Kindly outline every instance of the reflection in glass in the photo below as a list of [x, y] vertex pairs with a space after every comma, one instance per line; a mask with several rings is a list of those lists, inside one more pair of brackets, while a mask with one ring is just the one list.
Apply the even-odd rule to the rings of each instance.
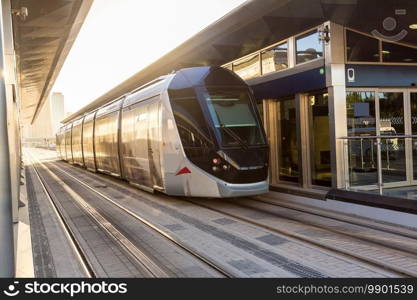
[[260, 68], [259, 55], [255, 54], [246, 58], [245, 58], [233, 63], [233, 71], [243, 79], [249, 79], [260, 75]]
[[382, 53], [383, 61], [386, 62], [393, 62], [412, 63], [416, 63], [417, 61], [417, 49], [396, 44], [384, 42], [382, 42]]
[[189, 89], [172, 91], [171, 94], [172, 99], [171, 102], [175, 119], [182, 144], [187, 157], [195, 161], [201, 158], [205, 152], [214, 147], [213, 142], [201, 108], [194, 91]]
[[296, 118], [295, 99], [283, 99], [277, 103], [278, 122], [277, 126], [278, 136], [277, 142], [278, 142], [279, 155], [278, 159], [279, 169], [279, 180], [295, 182], [298, 182], [299, 178], [299, 166], [298, 147], [296, 129], [297, 125]]
[[347, 92], [346, 103], [347, 107], [347, 118], [348, 134], [349, 136], [366, 135], [375, 135], [376, 131], [375, 106], [375, 92]]
[[80, 165], [83, 165], [82, 147], [81, 143], [82, 137], [82, 121], [77, 121], [73, 123], [72, 136], [72, 149], [73, 159], [74, 163], [76, 163]]
[[[380, 120], [379, 122], [380, 134], [393, 136], [398, 135], [404, 135], [404, 98], [402, 92], [380, 92], [379, 97]], [[383, 182], [394, 182], [406, 180], [406, 172], [405, 149], [404, 139], [393, 138], [382, 139], [381, 151], [383, 178]]]
[[85, 117], [83, 127], [83, 136], [82, 140], [83, 144], [83, 152], [85, 165], [87, 169], [90, 169], [95, 170], [96, 166], [95, 165], [93, 146], [93, 139], [94, 113], [91, 113]]
[[283, 43], [272, 48], [266, 51], [261, 54], [262, 58], [262, 74], [266, 74], [288, 68], [288, 43]]
[[379, 42], [377, 39], [361, 34], [354, 32], [355, 31], [346, 30], [347, 48], [347, 61], [379, 62], [380, 61], [379, 46]]
[[[375, 99], [375, 92], [365, 91], [363, 92], [347, 92], [346, 100], [347, 116], [347, 122], [348, 136], [376, 136]], [[359, 139], [348, 140], [349, 161], [350, 181], [351, 186], [356, 186], [376, 184], [377, 180], [377, 168], [376, 170], [377, 161], [376, 146], [373, 139], [357, 138]]]
[[323, 46], [319, 40], [319, 36], [317, 31], [313, 31], [308, 33], [301, 36], [296, 39], [296, 60], [297, 64], [313, 60], [318, 58], [323, 57]]
[[224, 146], [244, 146], [259, 145], [266, 144], [261, 129], [260, 124], [257, 117], [248, 92], [246, 89], [235, 89], [207, 88], [208, 92], [204, 93], [204, 97], [215, 129], [221, 138], [221, 144]]
[[394, 92], [379, 92], [380, 126], [380, 135], [404, 135], [404, 100], [402, 92], [392, 93]]
[[309, 104], [310, 124], [311, 132], [310, 130], [311, 168], [311, 179], [313, 185], [331, 186], [331, 175], [330, 154], [329, 131], [329, 121], [328, 98], [328, 93], [320, 93], [318, 94], [310, 94], [308, 97]]

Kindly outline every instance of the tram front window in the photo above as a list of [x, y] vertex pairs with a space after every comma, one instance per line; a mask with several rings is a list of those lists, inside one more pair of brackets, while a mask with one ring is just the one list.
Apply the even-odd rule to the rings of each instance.
[[221, 140], [220, 144], [225, 147], [245, 147], [259, 145], [265, 145], [265, 140], [260, 127], [260, 123], [257, 117], [249, 95], [246, 90], [232, 89], [221, 89], [210, 88], [203, 94], [216, 131]]

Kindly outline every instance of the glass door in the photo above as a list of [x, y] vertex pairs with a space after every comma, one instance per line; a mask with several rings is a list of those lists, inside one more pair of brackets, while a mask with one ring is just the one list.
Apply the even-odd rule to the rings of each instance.
[[299, 156], [298, 149], [297, 130], [296, 132], [297, 125], [295, 99], [293, 98], [283, 99], [279, 99], [277, 103], [277, 136], [278, 158], [278, 177], [279, 181], [295, 182], [299, 182]]
[[349, 178], [350, 185], [355, 187], [374, 186], [377, 184], [377, 148], [375, 143], [375, 139], [369, 138], [377, 135], [376, 98], [377, 100], [376, 92], [368, 90], [357, 90], [353, 91], [348, 91], [346, 97], [347, 125], [347, 130], [348, 136], [352, 138], [348, 140]]
[[329, 117], [328, 96], [328, 92], [320, 92], [316, 93], [308, 94], [309, 145], [310, 155], [310, 169], [311, 185], [318, 186], [330, 187], [332, 182], [331, 165], [331, 155], [329, 135]]
[[[410, 130], [412, 135], [417, 135], [417, 89], [413, 89], [409, 90], [408, 94], [410, 101]], [[412, 165], [411, 163], [412, 168], [411, 172], [412, 174], [412, 180], [413, 184], [417, 184], [417, 138], [412, 138], [411, 141], [411, 147]]]
[[379, 116], [378, 121], [377, 132], [381, 137], [381, 150], [382, 172], [382, 180], [384, 184], [406, 182], [407, 181], [407, 160], [406, 141], [404, 138], [395, 136], [403, 136], [406, 134], [405, 117], [405, 93], [402, 91], [388, 91], [380, 90], [378, 93], [378, 110]]
[[[378, 156], [381, 156], [381, 170], [384, 187], [391, 187], [411, 184], [413, 180], [417, 180], [417, 169], [414, 176], [412, 166], [414, 160], [417, 167], [417, 139], [415, 147], [411, 139], [404, 139], [404, 135], [417, 134], [417, 102], [416, 95], [410, 96], [406, 89], [352, 89], [347, 92], [346, 102], [347, 106], [347, 122], [348, 135], [352, 138], [348, 141], [350, 186], [360, 187], [365, 189], [375, 187], [377, 183], [378, 173], [377, 164]], [[380, 153], [377, 153], [377, 140], [375, 136], [381, 136]], [[415, 124], [410, 126], [410, 121]]]

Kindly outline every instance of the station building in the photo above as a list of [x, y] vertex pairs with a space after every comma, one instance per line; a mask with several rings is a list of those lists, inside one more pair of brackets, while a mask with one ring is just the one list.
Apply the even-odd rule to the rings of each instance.
[[[351, 15], [345, 19], [340, 15], [336, 18], [331, 12], [337, 12], [336, 3], [342, 1], [321, 1], [320, 7], [305, 3], [313, 15], [327, 12], [329, 20], [306, 29], [307, 25], [294, 34], [284, 36], [273, 43], [222, 65], [237, 73], [252, 87], [263, 117], [271, 148], [270, 178], [272, 190], [281, 191], [320, 197], [322, 190], [326, 197], [403, 210], [414, 207], [413, 202], [402, 201], [397, 198], [415, 201], [417, 197], [417, 60], [417, 35], [415, 15], [417, 4], [407, 1], [384, 4], [382, 8], [373, 6], [373, 1], [350, 1], [343, 6], [356, 8], [343, 12]], [[262, 15], [262, 22], [267, 26], [274, 23], [279, 28], [291, 27], [294, 23], [288, 19], [285, 27], [282, 18]], [[300, 10], [302, 1], [292, 1]], [[287, 10], [291, 7], [287, 2], [282, 11]], [[369, 196], [358, 192], [370, 192]], [[278, 26], [280, 20], [283, 27]]]
[[169, 53], [68, 118], [64, 122], [68, 121], [111, 100], [156, 77], [184, 67], [204, 65], [220, 65], [233, 71], [243, 78], [252, 88], [262, 115], [270, 146], [270, 176], [271, 190], [325, 200], [334, 200], [406, 212], [417, 212], [417, 3], [413, 0], [252, 0], [246, 2]]

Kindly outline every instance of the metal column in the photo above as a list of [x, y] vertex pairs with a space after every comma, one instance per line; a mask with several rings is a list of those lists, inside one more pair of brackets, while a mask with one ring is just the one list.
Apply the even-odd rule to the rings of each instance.
[[[0, 277], [12, 277], [15, 275], [14, 256], [13, 221], [12, 214], [12, 200], [11, 185], [9, 152], [7, 114], [7, 101], [6, 96], [5, 73], [4, 48], [4, 32], [2, 14], [0, 14]], [[0, 10], [4, 10], [2, 6]]]

